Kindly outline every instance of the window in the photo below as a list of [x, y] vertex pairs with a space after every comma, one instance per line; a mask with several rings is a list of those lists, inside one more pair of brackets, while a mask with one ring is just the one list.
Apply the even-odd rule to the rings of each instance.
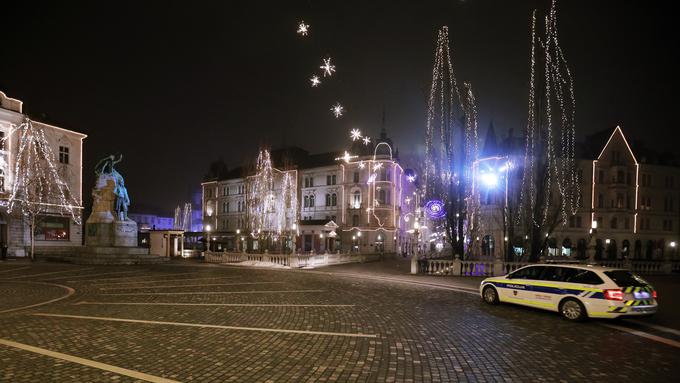
[[35, 240], [42, 241], [68, 241], [70, 236], [70, 219], [63, 217], [43, 216], [36, 220], [35, 233]]
[[576, 227], [581, 228], [582, 226], [582, 217], [580, 216], [576, 216]]
[[598, 208], [604, 208], [604, 198], [602, 194], [598, 194]]
[[308, 196], [304, 196], [304, 205], [302, 205], [306, 208], [309, 207], [309, 198]]
[[356, 170], [353, 174], [353, 182], [355, 183], [359, 183], [359, 172], [357, 171]]
[[334, 214], [332, 217], [331, 215], [331, 220], [335, 222], [336, 221], [336, 217]]
[[562, 268], [567, 270], [564, 274], [564, 282], [582, 284], [599, 285], [604, 283], [600, 277], [595, 273], [591, 271], [587, 270], [578, 269], [572, 268]]
[[626, 270], [615, 270], [613, 271], [605, 271], [604, 274], [611, 279], [620, 287], [647, 287], [649, 284], [643, 279], [637, 275], [630, 272]]
[[354, 227], [358, 227], [360, 223], [359, 220], [359, 215], [356, 214], [352, 216], [352, 226]]
[[616, 208], [623, 208], [623, 206], [624, 198], [622, 193], [617, 193], [616, 196]]
[[335, 193], [334, 192], [331, 196], [331, 206], [337, 206], [337, 194]]
[[625, 174], [623, 170], [619, 170], [618, 172], [617, 170], [617, 183], [624, 183], [624, 174]]
[[59, 146], [59, 162], [63, 164], [69, 164], [69, 147], [63, 146]]
[[382, 205], [387, 203], [385, 201], [386, 197], [386, 193], [384, 189], [382, 189], [378, 191], [378, 203]]
[[356, 209], [360, 208], [361, 202], [361, 194], [358, 190], [353, 193], [353, 200], [352, 207]]
[[226, 212], [230, 212], [230, 202], [226, 202], [225, 211]]
[[632, 180], [631, 174], [629, 171], [626, 175], [626, 183], [627, 185], [631, 185], [631, 178]]
[[575, 218], [577, 217], [573, 216], [570, 216], [569, 219], [569, 226], [570, 228], [574, 228], [575, 226]]
[[332, 175], [331, 179], [332, 183], [332, 185], [336, 185], [337, 178], [336, 175]]
[[331, 175], [327, 175], [326, 184], [327, 185], [331, 185]]
[[604, 172], [603, 170], [599, 170], [598, 175], [598, 183], [604, 183]]
[[5, 132], [1, 131], [0, 132], [0, 150], [5, 150], [5, 139], [4, 141], [5, 136]]
[[326, 204], [324, 205], [328, 206], [331, 206], [331, 198], [330, 194], [326, 194], [325, 196], [326, 200]]
[[0, 192], [4, 191], [5, 187], [4, 180], [4, 172], [1, 168], [0, 171]]
[[630, 218], [626, 217], [624, 219], [624, 229], [629, 229], [630, 223], [629, 219]]
[[327, 184], [328, 185], [335, 185], [336, 183], [336, 175], [327, 175], [327, 180], [326, 178]]
[[610, 222], [610, 227], [613, 229], [617, 229], [618, 224], [617, 219], [616, 217], [613, 217]]
[[518, 270], [513, 273], [509, 275], [510, 279], [523, 279], [538, 280], [545, 266], [530, 266]]
[[315, 197], [314, 195], [310, 195], [309, 198], [309, 207], [314, 207], [315, 205]]

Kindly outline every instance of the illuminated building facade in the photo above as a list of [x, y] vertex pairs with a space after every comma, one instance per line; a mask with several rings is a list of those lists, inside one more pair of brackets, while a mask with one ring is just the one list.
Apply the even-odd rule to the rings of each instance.
[[[273, 236], [279, 245], [268, 243], [267, 247], [276, 251], [322, 252], [401, 252], [408, 235], [405, 231], [404, 217], [416, 204], [403, 204], [406, 193], [413, 192], [388, 138], [383, 132], [376, 145], [368, 145], [358, 142], [347, 152], [312, 154], [295, 147], [272, 151], [273, 173], [288, 174], [295, 179], [295, 192], [296, 204], [294, 233], [279, 231]], [[203, 183], [203, 216], [204, 230], [211, 229], [210, 238], [216, 242], [211, 247], [218, 250], [263, 250], [261, 241], [254, 240], [259, 233], [253, 233], [253, 217], [249, 216], [255, 170], [239, 168], [232, 171], [223, 179]], [[274, 190], [282, 190], [281, 182], [274, 179]], [[290, 207], [290, 201], [284, 205]]]
[[[18, 210], [8, 214], [6, 205], [16, 176], [14, 167], [19, 141], [18, 134], [10, 134], [12, 127], [22, 124], [27, 117], [23, 112], [23, 103], [19, 100], [10, 98], [0, 91], [0, 137], [2, 145], [0, 149], [0, 245], [6, 244], [9, 256], [23, 257], [27, 255], [27, 249], [30, 245], [30, 230]], [[66, 182], [74, 200], [79, 204], [74, 207], [82, 217], [82, 145], [86, 135], [44, 123], [32, 121], [32, 126], [42, 130], [54, 156], [53, 162], [60, 177]], [[35, 247], [81, 246], [82, 242], [82, 225], [76, 223], [71, 217], [58, 214], [58, 210], [56, 206], [53, 215], [49, 210], [36, 220]]]
[[[641, 144], [630, 145], [620, 126], [588, 137], [580, 147], [581, 152], [576, 162], [580, 193], [580, 204], [575, 214], [568, 213], [566, 222], [561, 222], [549, 233], [543, 253], [545, 257], [561, 257], [579, 259], [605, 260], [624, 259], [657, 260], [667, 257], [677, 257], [676, 247], [680, 239], [680, 169], [676, 158], [646, 150]], [[490, 160], [489, 170], [508, 162], [516, 165], [505, 172], [497, 172], [494, 176], [477, 175], [475, 196], [479, 202], [480, 226], [472, 241], [476, 244], [471, 253], [478, 258], [497, 257], [512, 259], [522, 259], [525, 239], [519, 228], [514, 228], [515, 235], [508, 235], [513, 231], [503, 227], [503, 212], [506, 205], [510, 212], [510, 224], [514, 223], [513, 215], [518, 186], [521, 180], [521, 169], [515, 164], [521, 164], [522, 158], [511, 144], [497, 150], [499, 160]]]

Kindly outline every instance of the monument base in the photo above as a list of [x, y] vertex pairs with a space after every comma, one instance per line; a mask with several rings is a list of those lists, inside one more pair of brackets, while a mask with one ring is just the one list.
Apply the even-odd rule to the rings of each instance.
[[82, 247], [42, 247], [36, 248], [36, 256], [38, 260], [52, 262], [62, 262], [87, 265], [135, 265], [158, 264], [164, 263], [169, 261], [169, 257], [162, 257], [150, 254], [148, 248], [134, 247], [95, 247], [86, 246]]
[[85, 243], [87, 247], [137, 247], [138, 243], [137, 222], [128, 219], [122, 221], [116, 220], [112, 222], [90, 222], [86, 223], [86, 234]]

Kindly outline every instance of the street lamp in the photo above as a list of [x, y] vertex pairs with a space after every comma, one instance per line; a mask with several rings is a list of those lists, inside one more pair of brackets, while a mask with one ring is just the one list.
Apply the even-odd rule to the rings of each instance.
[[206, 235], [207, 239], [207, 250], [209, 253], [210, 249], [210, 235], [211, 227], [209, 224], [205, 226], [205, 229], [207, 233]]

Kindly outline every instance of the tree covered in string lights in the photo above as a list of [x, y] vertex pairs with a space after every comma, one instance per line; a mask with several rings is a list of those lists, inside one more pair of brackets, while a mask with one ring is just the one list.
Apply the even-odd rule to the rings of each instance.
[[424, 192], [427, 201], [442, 201], [443, 214], [437, 214], [431, 221], [433, 232], [443, 232], [454, 253], [464, 256], [466, 232], [465, 222], [467, 213], [466, 208], [466, 199], [470, 193], [471, 163], [477, 159], [478, 149], [477, 116], [474, 95], [470, 84], [465, 82], [462, 96], [454, 71], [449, 44], [448, 28], [444, 26], [439, 30], [432, 79], [427, 108], [427, 119], [425, 145]]
[[[13, 171], [8, 199], [3, 202], [9, 214], [13, 213], [23, 217], [29, 229], [30, 241], [30, 258], [34, 260], [35, 234], [36, 226], [43, 217], [50, 215], [68, 216], [79, 225], [81, 221], [80, 202], [73, 196], [67, 182], [60, 176], [56, 163], [55, 156], [42, 128], [38, 125], [34, 125], [30, 119], [26, 119], [24, 123], [17, 126], [12, 125], [8, 135], [2, 139], [4, 145], [6, 140], [10, 140], [17, 146], [12, 163], [7, 164]], [[15, 142], [11, 137], [17, 137]]]
[[289, 244], [283, 243], [292, 239], [297, 229], [297, 182], [294, 171], [282, 171], [273, 167], [270, 152], [266, 150], [260, 150], [256, 163], [255, 174], [248, 179], [247, 218], [251, 236], [259, 242], [261, 248], [272, 246], [281, 249]]
[[547, 246], [549, 237], [559, 224], [565, 224], [569, 215], [575, 214], [581, 202], [578, 178], [575, 161], [575, 103], [573, 78], [558, 38], [556, 1], [553, 0], [549, 13], [545, 16], [543, 33], [539, 36], [536, 11], [533, 12], [531, 22], [531, 40], [528, 118], [525, 133], [525, 142], [522, 181], [519, 195], [516, 222], [518, 229], [524, 232], [525, 248], [529, 255], [529, 260], [536, 261]]

